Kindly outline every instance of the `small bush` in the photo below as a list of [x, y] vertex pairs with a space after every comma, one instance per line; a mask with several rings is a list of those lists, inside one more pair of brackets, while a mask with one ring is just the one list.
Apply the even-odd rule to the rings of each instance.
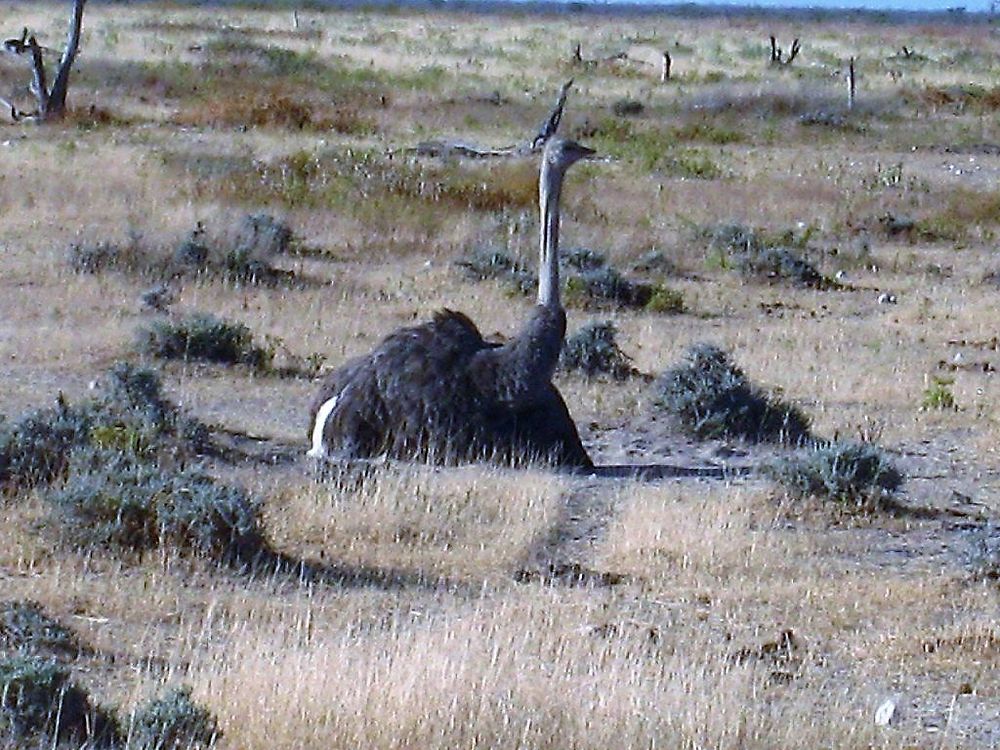
[[44, 408], [31, 413], [15, 423], [0, 422], [0, 487], [8, 489], [28, 488], [50, 481], [64, 470], [69, 453], [73, 447], [85, 443], [89, 438], [95, 419], [92, 407], [71, 407], [61, 398], [59, 404], [53, 408]]
[[530, 294], [537, 286], [538, 280], [536, 275], [524, 268], [508, 255], [500, 251], [482, 248], [473, 251], [465, 257], [455, 261], [455, 265], [462, 269], [465, 276], [472, 281], [499, 280], [504, 282], [517, 291], [523, 294]]
[[0, 420], [0, 488], [11, 490], [28, 488], [49, 482], [64, 472], [72, 451], [88, 445], [138, 454], [164, 453], [175, 457], [209, 452], [212, 447], [208, 428], [196, 420], [182, 416], [175, 407], [161, 395], [160, 381], [154, 372], [126, 363], [116, 363], [98, 382], [97, 396], [79, 405], [69, 405], [61, 396], [56, 407], [38, 410], [13, 423]]
[[974, 537], [969, 561], [972, 572], [975, 577], [982, 580], [1000, 581], [1000, 528], [990, 523]]
[[889, 461], [882, 450], [869, 443], [831, 442], [816, 447], [805, 449], [795, 456], [780, 460], [764, 467], [765, 473], [780, 483], [796, 496], [813, 496], [841, 502], [864, 505], [895, 493], [903, 485], [903, 476]]
[[954, 410], [958, 409], [951, 387], [954, 383], [954, 379], [949, 377], [933, 376], [930, 383], [923, 393], [921, 408], [925, 410]]
[[641, 115], [645, 108], [641, 102], [626, 98], [617, 100], [612, 105], [612, 110], [614, 114], [620, 117], [635, 116]]
[[736, 268], [747, 280], [784, 280], [805, 286], [822, 289], [838, 287], [837, 283], [825, 277], [808, 261], [789, 246], [805, 247], [812, 233], [809, 229], [800, 237], [790, 231], [776, 237], [768, 237], [744, 225], [734, 224], [712, 227], [704, 231], [703, 236], [707, 238], [710, 250], [721, 268]]
[[719, 179], [725, 176], [723, 169], [707, 154], [697, 149], [680, 149], [671, 154], [660, 159], [659, 168], [667, 176], [685, 179], [695, 179], [712, 180]]
[[664, 252], [657, 250], [650, 250], [635, 261], [632, 266], [632, 270], [641, 273], [648, 273], [673, 274], [677, 272], [677, 265]]
[[576, 248], [560, 252], [560, 264], [564, 267], [571, 268], [583, 272], [595, 270], [606, 265], [606, 257], [603, 253], [586, 248]]
[[771, 280], [779, 279], [786, 280], [805, 286], [817, 288], [824, 286], [826, 281], [813, 265], [791, 250], [779, 247], [766, 247], [757, 252], [745, 252], [738, 258], [738, 267], [744, 277]]
[[192, 701], [190, 688], [186, 686], [173, 689], [139, 707], [133, 715], [129, 746], [149, 750], [183, 750], [212, 747], [221, 734], [216, 720], [210, 712]]
[[18, 650], [38, 655], [55, 656], [72, 658], [80, 654], [83, 649], [74, 633], [54, 619], [47, 615], [39, 604], [30, 600], [0, 602], [0, 650]]
[[70, 681], [68, 672], [51, 660], [24, 654], [0, 659], [0, 729], [6, 729], [5, 734], [16, 739], [48, 742], [67, 741], [105, 747], [116, 745], [119, 737], [117, 724], [113, 716], [101, 708], [92, 704], [86, 692]]
[[698, 439], [735, 438], [756, 442], [801, 442], [809, 438], [808, 419], [795, 407], [772, 398], [752, 385], [741, 370], [730, 362], [726, 353], [715, 346], [702, 344], [692, 348], [687, 354], [685, 363], [664, 373], [658, 381], [657, 405], [672, 415], [687, 432]]
[[652, 295], [643, 308], [648, 312], [666, 314], [682, 314], [685, 310], [685, 306], [683, 296], [680, 292], [660, 285], [653, 286]]
[[49, 492], [46, 497], [55, 510], [63, 538], [73, 546], [137, 552], [168, 546], [180, 551], [203, 555], [225, 562], [243, 563], [251, 561], [268, 548], [260, 523], [258, 505], [241, 490], [220, 484], [208, 477], [188, 470], [168, 473], [154, 464], [114, 451], [93, 450], [74, 455], [68, 480], [62, 487]]
[[616, 341], [617, 329], [609, 320], [604, 322], [591, 322], [565, 341], [560, 358], [560, 366], [563, 370], [582, 373], [589, 378], [604, 374], [609, 375], [616, 380], [624, 380], [639, 374], [631, 363], [631, 359], [618, 346]]
[[641, 308], [648, 304], [652, 297], [654, 289], [650, 284], [628, 280], [612, 267], [604, 266], [569, 277], [563, 284], [567, 303], [585, 306], [607, 304], [628, 308]]
[[258, 213], [245, 216], [238, 229], [238, 246], [246, 248], [250, 252], [258, 257], [266, 258], [271, 256], [288, 254], [293, 245], [294, 235], [289, 225], [269, 214], [263, 213]]
[[190, 268], [199, 271], [208, 271], [210, 250], [205, 240], [203, 227], [199, 223], [198, 227], [189, 234], [176, 248], [173, 255], [173, 263], [180, 268]]
[[133, 260], [125, 250], [118, 246], [105, 242], [100, 242], [93, 244], [72, 244], [67, 252], [67, 261], [72, 271], [79, 274], [96, 274], [111, 270], [121, 270], [132, 265]]
[[138, 336], [138, 347], [142, 353], [162, 359], [198, 360], [222, 364], [243, 364], [259, 371], [266, 371], [271, 366], [273, 357], [267, 350], [254, 345], [252, 331], [242, 323], [227, 321], [208, 314], [194, 314], [178, 321], [155, 321], [139, 329]]

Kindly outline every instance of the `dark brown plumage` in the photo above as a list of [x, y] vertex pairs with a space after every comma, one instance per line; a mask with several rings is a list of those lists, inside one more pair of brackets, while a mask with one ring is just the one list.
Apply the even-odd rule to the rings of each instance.
[[554, 385], [532, 391], [531, 398], [516, 398], [525, 391], [520, 375], [502, 378], [492, 366], [491, 357], [504, 354], [505, 347], [495, 347], [484, 340], [475, 325], [462, 313], [443, 309], [428, 323], [393, 332], [372, 353], [347, 363], [326, 379], [311, 407], [312, 430], [319, 410], [328, 400], [337, 397], [337, 402], [325, 422], [321, 438], [327, 454], [338, 458], [383, 456], [449, 463], [483, 459], [506, 461], [540, 458], [561, 465], [588, 467], [592, 465], [562, 398]]
[[486, 342], [475, 325], [464, 314], [445, 309], [425, 324], [396, 330], [369, 354], [348, 362], [327, 377], [310, 409], [311, 456], [318, 458], [365, 458], [383, 455], [448, 463], [485, 459], [505, 461], [541, 460], [564, 466], [593, 467], [563, 400], [551, 381], [565, 337], [566, 317], [559, 299], [558, 266], [559, 199], [564, 171], [579, 159], [594, 152], [571, 141], [553, 139], [544, 148], [540, 178], [540, 264], [539, 303], [517, 336], [501, 346]]

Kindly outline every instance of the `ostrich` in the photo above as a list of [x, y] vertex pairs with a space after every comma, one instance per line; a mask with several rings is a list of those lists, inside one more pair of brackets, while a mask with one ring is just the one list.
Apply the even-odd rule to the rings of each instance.
[[551, 138], [543, 149], [539, 185], [540, 219], [540, 252], [537, 306], [518, 335], [500, 346], [486, 342], [473, 322], [465, 314], [444, 308], [429, 322], [393, 332], [368, 355], [349, 361], [326, 378], [311, 408], [309, 457], [320, 458], [364, 458], [382, 455], [450, 463], [488, 458], [504, 461], [539, 458], [564, 466], [593, 467], [562, 397], [551, 381], [565, 337], [566, 315], [560, 301], [558, 261], [559, 205], [564, 174], [572, 164], [596, 152], [570, 140]]

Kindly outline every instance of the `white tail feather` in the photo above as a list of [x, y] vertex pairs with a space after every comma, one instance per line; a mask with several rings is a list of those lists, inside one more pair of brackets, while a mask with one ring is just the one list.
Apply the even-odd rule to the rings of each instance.
[[327, 452], [323, 441], [326, 423], [338, 403], [341, 393], [324, 402], [318, 410], [312, 432], [312, 446], [306, 455], [312, 458], [321, 459], [327, 458]]

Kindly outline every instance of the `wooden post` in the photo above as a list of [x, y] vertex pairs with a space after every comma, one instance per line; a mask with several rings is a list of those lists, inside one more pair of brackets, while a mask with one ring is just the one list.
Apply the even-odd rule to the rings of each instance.
[[855, 58], [851, 56], [849, 63], [847, 77], [848, 93], [847, 106], [848, 110], [853, 110], [855, 104], [856, 92]]
[[848, 110], [853, 110], [855, 104], [856, 94], [856, 81], [855, 58], [851, 56], [849, 63], [847, 79], [848, 87]]
[[292, 27], [295, 31], [299, 29], [299, 18], [297, 9], [293, 9], [292, 14]]
[[670, 79], [672, 59], [669, 52], [665, 51], [662, 53], [661, 72], [661, 83], [665, 83]]

